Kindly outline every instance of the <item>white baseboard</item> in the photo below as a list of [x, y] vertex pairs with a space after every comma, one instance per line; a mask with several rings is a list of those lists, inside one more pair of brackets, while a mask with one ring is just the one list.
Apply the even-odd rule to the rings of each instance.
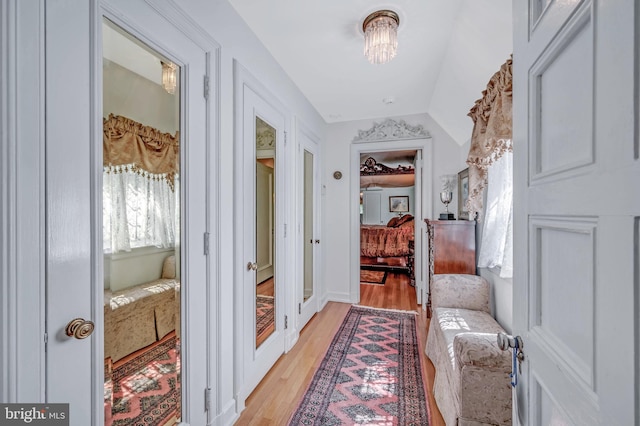
[[327, 302], [329, 301], [345, 303], [352, 303], [351, 294], [349, 293], [327, 292]]
[[213, 419], [211, 423], [208, 424], [211, 426], [232, 426], [237, 420], [240, 414], [236, 412], [236, 401], [237, 400], [233, 399], [227, 403], [227, 404], [220, 414]]

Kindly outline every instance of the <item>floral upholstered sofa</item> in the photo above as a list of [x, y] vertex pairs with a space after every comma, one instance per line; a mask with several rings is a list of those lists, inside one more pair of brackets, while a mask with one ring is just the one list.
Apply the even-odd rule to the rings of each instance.
[[426, 347], [426, 354], [432, 361], [436, 370], [434, 388], [434, 397], [447, 426], [510, 425], [512, 416], [511, 405], [512, 401], [510, 383], [511, 361], [510, 352], [500, 350], [497, 345], [497, 333], [505, 331], [490, 315], [489, 300], [489, 283], [480, 276], [459, 274], [438, 274], [433, 276], [431, 287], [431, 301], [433, 312], [430, 323]]

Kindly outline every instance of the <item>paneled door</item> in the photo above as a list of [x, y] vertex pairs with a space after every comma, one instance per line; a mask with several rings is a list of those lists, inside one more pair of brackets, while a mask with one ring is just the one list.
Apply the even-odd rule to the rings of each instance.
[[640, 166], [638, 158], [638, 3], [633, 1], [514, 1], [514, 93], [514, 292], [513, 296], [514, 332], [522, 337], [524, 358], [514, 406], [514, 423], [524, 425], [640, 425], [639, 364], [639, 270]]
[[[46, 278], [47, 345], [46, 360], [46, 401], [70, 404], [70, 424], [76, 426], [115, 424], [115, 412], [131, 409], [130, 417], [135, 417], [136, 407], [111, 407], [117, 400], [115, 387], [108, 387], [112, 366], [104, 357], [122, 363], [166, 337], [174, 339], [170, 348], [175, 360], [161, 363], [164, 370], [175, 369], [174, 378], [160, 384], [156, 376], [136, 377], [134, 387], [120, 390], [125, 393], [143, 390], [154, 393], [156, 388], [177, 387], [171, 396], [175, 410], [166, 420], [172, 423], [202, 425], [207, 423], [203, 394], [208, 385], [207, 370], [207, 262], [202, 243], [206, 231], [207, 120], [202, 81], [207, 72], [207, 54], [147, 3], [115, 0], [107, 2], [46, 2], [46, 130]], [[126, 173], [125, 165], [104, 164], [107, 155], [103, 137], [103, 112], [126, 116], [121, 120], [139, 147], [162, 140], [152, 151], [166, 153], [170, 170], [165, 173], [150, 172], [137, 160], [130, 160], [126, 170], [138, 170], [144, 187], [166, 184], [166, 202], [175, 206], [174, 210], [163, 208], [163, 215], [173, 224], [163, 228], [165, 235], [156, 242], [140, 240], [143, 247], [136, 248], [133, 234], [118, 243], [123, 251], [110, 244], [108, 251], [103, 251], [107, 242], [105, 229], [116, 224], [106, 212], [111, 206], [102, 190], [108, 186], [107, 169], [118, 179]], [[174, 254], [173, 280], [169, 288], [160, 284], [141, 293], [137, 291], [112, 298], [131, 283], [119, 278], [143, 272], [140, 260], [116, 273], [115, 257], [126, 258], [136, 251], [162, 256]], [[133, 320], [123, 319], [120, 326], [132, 330], [112, 340], [105, 331], [107, 312], [124, 311], [139, 298], [164, 290], [169, 298], [146, 317]], [[156, 100], [145, 101], [134, 95], [142, 89], [156, 93], [170, 104], [169, 115], [163, 118], [144, 115], [161, 109]], [[175, 80], [162, 81], [163, 63], [173, 65]], [[157, 136], [143, 130], [132, 121], [150, 124], [159, 131]], [[122, 341], [140, 339], [136, 348], [122, 349]], [[113, 128], [110, 137], [125, 130]], [[143, 326], [152, 329], [141, 336]], [[129, 108], [141, 102], [143, 108]], [[146, 311], [134, 309], [134, 315]]]
[[238, 195], [242, 200], [241, 215], [242, 221], [236, 224], [238, 234], [242, 235], [241, 256], [241, 277], [242, 287], [237, 294], [242, 318], [241, 327], [241, 347], [238, 359], [242, 366], [239, 382], [240, 400], [244, 400], [283, 353], [285, 348], [285, 285], [286, 276], [283, 272], [287, 266], [283, 242], [286, 192], [285, 187], [285, 119], [281, 111], [246, 84], [242, 86], [242, 129], [241, 166], [242, 181]]

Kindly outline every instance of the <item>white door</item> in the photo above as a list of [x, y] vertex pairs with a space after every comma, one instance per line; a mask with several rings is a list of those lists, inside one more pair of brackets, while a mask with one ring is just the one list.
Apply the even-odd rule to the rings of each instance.
[[321, 241], [319, 237], [319, 214], [320, 210], [318, 192], [318, 168], [317, 145], [310, 140], [306, 135], [302, 134], [301, 143], [299, 147], [299, 153], [300, 175], [299, 180], [301, 188], [300, 208], [301, 219], [300, 223], [302, 247], [302, 283], [298, 297], [298, 310], [299, 318], [297, 326], [300, 331], [318, 310], [318, 298], [316, 288], [318, 259], [317, 254]]
[[[46, 102], [46, 194], [47, 308], [46, 398], [48, 402], [70, 403], [70, 423], [77, 426], [100, 425], [105, 422], [104, 383], [104, 288], [102, 220], [102, 98], [102, 11], [120, 27], [141, 40], [146, 46], [177, 64], [182, 78], [178, 81], [180, 137], [180, 217], [179, 239], [176, 243], [179, 265], [181, 326], [176, 330], [181, 340], [181, 408], [175, 417], [188, 424], [205, 424], [207, 419], [202, 395], [208, 384], [206, 355], [207, 339], [206, 257], [203, 252], [203, 236], [206, 231], [206, 124], [206, 102], [203, 96], [202, 78], [207, 72], [205, 53], [146, 3], [119, 1], [104, 2], [104, 11], [94, 2], [46, 2]], [[69, 337], [64, 330], [73, 318], [81, 318], [84, 325], [95, 323], [93, 334], [83, 340], [81, 333]]]
[[[241, 190], [237, 195], [242, 198], [242, 223], [238, 223], [238, 232], [242, 232], [242, 279], [243, 285], [238, 293], [242, 316], [242, 348], [241, 353], [243, 370], [240, 378], [240, 400], [244, 400], [261, 380], [285, 350], [285, 282], [286, 274], [282, 274], [287, 266], [284, 248], [285, 187], [285, 119], [283, 114], [248, 86], [244, 85], [242, 99], [242, 179]], [[259, 275], [258, 250], [265, 247], [273, 251], [271, 277]], [[270, 235], [259, 233], [258, 220], [272, 214], [273, 227]], [[263, 180], [257, 172], [266, 168], [271, 169], [270, 175], [276, 180], [273, 184], [259, 184]], [[258, 202], [267, 196], [270, 200], [262, 205]], [[264, 206], [272, 210], [265, 215]], [[264, 195], [264, 190], [273, 192]]]
[[523, 336], [525, 358], [517, 391], [514, 419], [525, 425], [569, 424], [582, 425], [640, 425], [639, 365], [640, 343], [639, 327], [640, 303], [638, 285], [640, 226], [640, 165], [638, 161], [638, 74], [638, 5], [633, 1], [587, 1], [562, 2], [546, 1], [513, 2], [514, 14], [514, 141], [514, 333]]

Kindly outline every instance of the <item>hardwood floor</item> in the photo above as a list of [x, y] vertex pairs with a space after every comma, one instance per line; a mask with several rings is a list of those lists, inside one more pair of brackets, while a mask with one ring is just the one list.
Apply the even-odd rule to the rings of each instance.
[[[316, 314], [302, 331], [298, 342], [290, 352], [282, 356], [249, 397], [246, 402], [246, 407], [235, 425], [285, 425], [302, 397], [336, 332], [349, 309], [349, 304], [330, 302], [322, 311]], [[361, 284], [361, 305], [390, 309], [409, 310], [417, 310], [418, 333], [420, 341], [420, 348], [424, 348], [428, 323], [425, 312], [416, 305], [415, 289], [409, 285], [409, 279], [405, 274], [389, 272], [384, 286]], [[445, 426], [444, 422], [435, 404], [432, 394], [434, 375], [434, 366], [422, 351], [423, 370], [428, 392], [428, 404], [431, 420], [430, 426]]]

